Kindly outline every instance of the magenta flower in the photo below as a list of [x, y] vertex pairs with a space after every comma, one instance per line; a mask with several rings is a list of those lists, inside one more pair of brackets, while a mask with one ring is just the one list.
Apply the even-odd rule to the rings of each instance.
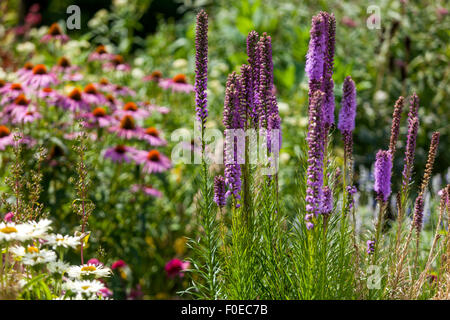
[[4, 109], [1, 114], [1, 117], [5, 120], [13, 121], [13, 123], [16, 119], [16, 114], [22, 112], [26, 112], [30, 107], [34, 107], [35, 108], [25, 96], [24, 94], [20, 94], [13, 102], [7, 105]]
[[114, 125], [108, 129], [111, 132], [115, 132], [119, 137], [127, 139], [138, 138], [140, 137], [141, 131], [142, 130], [140, 127], [136, 126], [134, 118], [130, 115], [126, 115], [119, 121], [118, 125]]
[[160, 106], [153, 104], [147, 101], [143, 102], [142, 101], [139, 105], [150, 112], [151, 113], [154, 111], [162, 114], [166, 114], [170, 112], [170, 110], [168, 107]]
[[131, 191], [135, 193], [136, 193], [139, 191], [140, 191], [147, 195], [159, 198], [163, 196], [162, 192], [156, 189], [151, 186], [141, 185], [139, 185], [135, 184], [131, 186]]
[[66, 57], [62, 57], [58, 60], [57, 65], [56, 65], [52, 68], [52, 72], [62, 75], [62, 79], [66, 81], [79, 81], [83, 79], [83, 75], [82, 74], [77, 72], [80, 68], [76, 66], [71, 65], [70, 61]]
[[373, 240], [367, 240], [366, 244], [367, 248], [366, 252], [368, 253], [366, 254], [373, 254], [375, 250], [375, 241]]
[[48, 42], [53, 40], [55, 41], [59, 41], [62, 43], [66, 43], [69, 39], [69, 37], [62, 32], [61, 28], [58, 23], [53, 23], [50, 27], [47, 34], [45, 35], [41, 38], [41, 42]]
[[105, 103], [106, 99], [103, 94], [98, 91], [94, 84], [87, 84], [84, 89], [82, 95], [83, 95], [83, 99], [89, 103], [91, 105], [100, 105]]
[[55, 74], [51, 72], [49, 73], [48, 74], [46, 66], [42, 64], [37, 64], [33, 69], [31, 74], [27, 76], [28, 77], [24, 80], [24, 84], [34, 89], [49, 87], [58, 83], [59, 82]]
[[189, 268], [190, 264], [189, 262], [185, 261], [184, 262], [176, 258], [171, 260], [165, 265], [165, 269], [166, 273], [169, 278], [173, 278], [178, 275], [181, 279], [184, 275], [184, 271], [185, 271]]
[[379, 150], [376, 156], [375, 169], [375, 174], [374, 172], [375, 179], [374, 190], [377, 194], [378, 198], [384, 202], [387, 202], [391, 192], [391, 176], [392, 164], [391, 153], [388, 151]]
[[25, 107], [15, 109], [12, 113], [13, 118], [12, 121], [14, 123], [29, 123], [41, 118], [42, 118], [42, 115], [37, 111], [36, 107], [32, 106], [27, 108]]
[[117, 146], [110, 148], [106, 149], [103, 155], [105, 157], [103, 158], [108, 158], [112, 160], [114, 162], [125, 162], [129, 163], [132, 159], [133, 161], [133, 156], [136, 150], [136, 149], [133, 148], [128, 146], [122, 145], [117, 145]]
[[111, 93], [113, 92], [116, 85], [110, 83], [108, 79], [104, 78], [101, 78], [99, 82], [96, 85], [96, 86], [99, 90], [104, 92]]
[[87, 263], [88, 264], [97, 265], [95, 266], [101, 265], [101, 266], [105, 265], [96, 258], [92, 258], [88, 260]]
[[27, 94], [28, 90], [27, 90], [19, 83], [8, 83], [1, 87], [0, 90], [0, 94], [2, 97], [1, 104], [6, 104], [11, 102], [15, 100], [19, 95], [23, 94], [23, 95]]
[[157, 150], [143, 151], [138, 150], [134, 155], [135, 162], [139, 164], [143, 164], [143, 171], [149, 173], [149, 174], [154, 173], [162, 172], [167, 170], [171, 167], [171, 163], [170, 159], [163, 155]]
[[8, 212], [4, 217], [4, 221], [7, 222], [11, 222], [13, 217], [14, 217], [15, 213], [13, 212]]
[[45, 88], [42, 88], [42, 89], [38, 91], [37, 95], [39, 99], [47, 100], [47, 102], [52, 103], [52, 104], [57, 102], [58, 100], [62, 98], [61, 94], [60, 94], [55, 90], [49, 87]]
[[104, 70], [109, 71], [119, 71], [126, 72], [130, 70], [130, 66], [124, 62], [124, 60], [122, 56], [120, 55], [115, 55], [111, 60], [103, 65]]
[[159, 86], [164, 89], [167, 90], [171, 89], [174, 92], [180, 92], [189, 93], [194, 91], [194, 86], [188, 83], [187, 80], [186, 76], [183, 74], [178, 74], [173, 77], [174, 78], [168, 79], [161, 79], [159, 82]]
[[29, 77], [32, 73], [32, 72], [34, 65], [30, 62], [26, 62], [23, 67], [17, 70], [16, 74], [19, 80], [22, 82]]
[[116, 95], [114, 96], [135, 96], [136, 94], [137, 93], [133, 90], [125, 86], [119, 85], [114, 85], [113, 88], [112, 92]]
[[160, 137], [160, 133], [156, 128], [152, 127], [148, 127], [148, 128], [142, 130], [140, 138], [148, 142], [150, 145], [155, 146], [162, 146], [167, 144], [167, 141], [163, 139]]
[[196, 54], [195, 83], [196, 109], [197, 119], [201, 124], [201, 130], [204, 130], [205, 125], [208, 114], [207, 103], [207, 82], [208, 60], [208, 16], [204, 10], [201, 10], [197, 16], [196, 35]]
[[154, 70], [150, 75], [143, 77], [143, 79], [142, 80], [146, 82], [151, 81], [158, 83], [162, 78], [163, 76], [161, 71], [157, 70]]
[[123, 268], [127, 266], [127, 265], [124, 260], [119, 260], [115, 261], [111, 266], [111, 269], [114, 270], [119, 268]]
[[80, 117], [85, 119], [83, 125], [88, 128], [99, 127], [108, 127], [117, 122], [116, 121], [115, 119], [109, 115], [107, 113], [105, 109], [100, 107], [97, 107], [91, 112], [83, 114]]
[[63, 97], [57, 101], [57, 105], [58, 105], [64, 109], [69, 110], [75, 113], [78, 113], [82, 111], [88, 111], [90, 110], [89, 103], [84, 97], [81, 90], [77, 88], [74, 88], [68, 95]]
[[113, 59], [114, 58], [114, 54], [108, 53], [104, 45], [99, 45], [95, 50], [95, 51], [90, 54], [88, 58], [88, 61], [108, 61]]
[[225, 198], [226, 188], [225, 181], [224, 177], [219, 175], [214, 178], [214, 201], [217, 205], [219, 207], [224, 207], [226, 204], [226, 196]]
[[114, 115], [120, 118], [121, 118], [127, 115], [131, 116], [136, 119], [140, 119], [148, 117], [150, 113], [146, 110], [138, 107], [135, 102], [128, 102], [122, 107], [124, 108], [114, 111]]

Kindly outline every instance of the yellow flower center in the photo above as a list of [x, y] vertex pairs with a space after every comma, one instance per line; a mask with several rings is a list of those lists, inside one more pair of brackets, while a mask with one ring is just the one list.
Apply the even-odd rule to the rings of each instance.
[[39, 249], [36, 247], [30, 246], [27, 248], [27, 252], [30, 253], [39, 253]]
[[88, 285], [80, 287], [84, 290], [86, 290], [90, 288], [90, 286]]
[[7, 226], [5, 227], [1, 229], [0, 228], [0, 232], [7, 234], [14, 233], [18, 232], [17, 231], [17, 229], [15, 227]]
[[85, 266], [81, 268], [81, 271], [91, 272], [96, 271], [96, 267], [94, 266]]

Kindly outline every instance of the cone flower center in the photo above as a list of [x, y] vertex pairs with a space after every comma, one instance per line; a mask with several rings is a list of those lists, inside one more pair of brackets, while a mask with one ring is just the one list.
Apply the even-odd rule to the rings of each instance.
[[120, 127], [123, 129], [128, 130], [134, 130], [135, 128], [135, 124], [134, 119], [132, 116], [126, 115], [121, 119], [120, 123]]
[[49, 34], [53, 36], [60, 35], [62, 34], [62, 31], [60, 27], [57, 23], [53, 23], [50, 27], [48, 33]]
[[157, 129], [153, 127], [150, 127], [145, 130], [145, 132], [146, 134], [154, 137], [159, 137], [159, 133]]
[[95, 86], [93, 84], [89, 84], [84, 88], [84, 92], [88, 94], [97, 94], [97, 90]]
[[69, 94], [69, 98], [71, 98], [73, 100], [77, 101], [81, 101], [82, 97], [80, 89], [76, 88], [72, 90]]
[[172, 80], [174, 81], [172, 82], [178, 83], [182, 83], [186, 84], [187, 82], [186, 76], [183, 74], [178, 74], [174, 76]]
[[61, 68], [66, 68], [71, 66], [71, 64], [69, 60], [65, 57], [61, 57], [58, 61], [58, 66], [63, 67]]
[[138, 109], [137, 105], [133, 102], [129, 102], [125, 104], [123, 109], [127, 111], [132, 111], [134, 112], [138, 110]]
[[118, 145], [114, 148], [115, 152], [116, 152], [120, 154], [124, 154], [126, 151], [126, 149], [124, 145]]
[[46, 66], [42, 64], [40, 64], [36, 65], [33, 69], [33, 74], [38, 75], [40, 75], [47, 74], [47, 70]]
[[17, 91], [21, 91], [22, 89], [22, 87], [20, 83], [15, 83], [11, 84], [11, 89]]
[[102, 117], [106, 116], [106, 112], [104, 108], [98, 107], [93, 110], [93, 115], [96, 117]]
[[29, 100], [27, 100], [24, 94], [20, 94], [14, 101], [15, 104], [18, 105], [25, 106], [29, 104]]
[[151, 161], [158, 162], [160, 159], [160, 155], [159, 151], [155, 150], [152, 150], [148, 153], [147, 158], [147, 159]]

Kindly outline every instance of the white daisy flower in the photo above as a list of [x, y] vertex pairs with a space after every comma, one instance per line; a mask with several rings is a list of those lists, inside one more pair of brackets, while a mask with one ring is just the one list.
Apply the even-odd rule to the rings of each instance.
[[17, 224], [10, 222], [4, 223], [6, 222], [0, 222], [0, 242], [5, 241], [7, 242], [16, 240], [20, 241], [24, 241], [30, 239], [30, 237], [29, 233], [31, 230], [29, 225], [27, 224]]
[[50, 262], [47, 266], [49, 272], [53, 274], [63, 274], [67, 272], [67, 271], [70, 267], [70, 265], [62, 261], [58, 260], [59, 261]]
[[30, 227], [30, 233], [29, 233], [31, 238], [45, 238], [47, 234], [47, 232], [52, 229], [51, 228], [50, 226], [52, 222], [48, 219], [41, 219], [41, 220], [37, 222], [35, 221], [31, 221], [27, 223]]
[[69, 277], [78, 279], [92, 275], [96, 278], [100, 278], [110, 276], [111, 271], [110, 268], [102, 266], [104, 265], [87, 264], [83, 264], [85, 265], [77, 266], [73, 266], [68, 269], [68, 273]]
[[63, 286], [64, 290], [70, 291], [77, 294], [84, 294], [89, 295], [96, 294], [100, 294], [100, 290], [104, 288], [104, 284], [97, 280], [77, 280], [73, 281], [69, 280], [70, 281], [65, 282]]
[[52, 246], [54, 250], [56, 247], [61, 247], [68, 248], [70, 247], [74, 249], [78, 247], [80, 244], [80, 238], [78, 237], [71, 236], [67, 235], [63, 236], [60, 234], [51, 234], [46, 237], [46, 240], [49, 242], [45, 243], [51, 246]]
[[53, 251], [45, 249], [41, 249], [37, 247], [33, 246], [29, 246], [25, 247], [21, 246], [13, 246], [8, 251], [14, 255], [16, 260], [22, 261], [23, 264], [28, 265], [33, 265], [52, 262], [56, 260], [56, 255]]

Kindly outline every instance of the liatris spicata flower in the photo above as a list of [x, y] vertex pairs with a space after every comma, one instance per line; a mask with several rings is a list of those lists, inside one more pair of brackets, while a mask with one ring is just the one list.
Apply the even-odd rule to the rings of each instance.
[[334, 83], [332, 79], [334, 65], [335, 43], [336, 22], [334, 14], [330, 14], [323, 12], [322, 14], [326, 17], [327, 25], [327, 29], [325, 37], [326, 46], [326, 50], [324, 58], [324, 70], [323, 77], [322, 90], [325, 94], [325, 98], [323, 110], [324, 114], [324, 123], [326, 130], [325, 134], [328, 132], [328, 128], [334, 123], [334, 111], [335, 107], [334, 88]]
[[327, 31], [326, 21], [325, 16], [320, 13], [313, 17], [310, 32], [310, 39], [308, 52], [306, 57], [306, 61], [305, 70], [309, 78], [310, 84], [310, 99], [313, 93], [320, 88], [320, 82], [323, 75], [325, 54], [326, 50], [326, 40], [325, 36]]
[[268, 128], [268, 120], [272, 113], [272, 106], [273, 84], [273, 67], [272, 56], [271, 37], [264, 33], [259, 40], [257, 49], [260, 60], [260, 69], [258, 95], [259, 102], [258, 107], [258, 115], [260, 128]]
[[321, 213], [323, 214], [328, 215], [332, 212], [333, 208], [333, 197], [331, 189], [327, 186], [326, 186], [322, 188], [323, 195], [321, 209]]
[[347, 76], [344, 81], [343, 90], [342, 107], [339, 113], [339, 117], [338, 128], [343, 136], [346, 155], [350, 157], [352, 153], [353, 143], [352, 133], [355, 127], [356, 107], [356, 89], [355, 84], [351, 77]]
[[385, 203], [386, 203], [390, 195], [391, 191], [391, 183], [392, 157], [390, 151], [379, 150], [376, 156], [375, 169], [375, 180], [374, 189], [377, 194], [378, 198]]
[[419, 126], [419, 121], [418, 117], [413, 117], [415, 118], [408, 119], [408, 131], [406, 147], [405, 155], [404, 160], [404, 168], [402, 174], [402, 189], [406, 189], [410, 181], [413, 168], [414, 162], [416, 143], [417, 134]]
[[196, 106], [197, 119], [201, 124], [201, 130], [203, 131], [208, 114], [207, 103], [207, 87], [208, 53], [208, 16], [204, 10], [201, 10], [197, 16], [196, 37], [196, 55], [195, 84]]
[[424, 194], [429, 182], [431, 176], [439, 142], [440, 133], [438, 132], [434, 132], [432, 136], [431, 142], [429, 150], [428, 157], [425, 169], [424, 175], [421, 186], [420, 191], [421, 194]]
[[225, 180], [223, 176], [216, 176], [214, 179], [214, 201], [217, 205], [219, 207], [223, 207], [226, 205], [226, 201], [225, 192], [226, 194]]
[[308, 158], [307, 179], [306, 202], [306, 212], [305, 221], [306, 219], [308, 229], [313, 227], [311, 220], [320, 213], [320, 209], [322, 196], [323, 174], [323, 154], [322, 115], [323, 98], [324, 93], [319, 90], [314, 93], [314, 94], [309, 107], [309, 119], [307, 140], [308, 144]]
[[391, 134], [390, 139], [389, 150], [391, 153], [394, 158], [394, 156], [396, 150], [396, 146], [399, 134], [401, 117], [404, 103], [404, 99], [401, 95], [396, 102], [394, 108], [392, 119]]
[[[245, 86], [249, 94], [252, 94], [252, 99], [248, 101], [252, 109], [251, 109], [253, 124], [255, 128], [259, 125], [258, 114], [258, 108], [259, 100], [258, 95], [259, 89], [260, 67], [260, 59], [258, 47], [259, 36], [256, 31], [252, 31], [248, 34], [247, 41], [247, 47], [248, 63], [250, 67], [251, 77], [251, 85]], [[247, 78], [246, 72], [242, 71], [242, 75], [243, 79]]]
[[417, 234], [421, 231], [423, 223], [423, 219], [424, 201], [423, 196], [421, 193], [416, 199], [414, 208], [413, 225], [416, 230]]
[[367, 246], [367, 251], [366, 249], [367, 254], [373, 254], [375, 250], [375, 241], [371, 240], [367, 240], [366, 244]]
[[242, 116], [240, 100], [240, 94], [241, 78], [234, 72], [228, 77], [225, 95], [223, 118], [223, 123], [226, 129], [225, 132], [225, 144], [224, 148], [225, 154], [225, 169], [224, 173], [225, 177], [225, 181], [229, 189], [229, 190], [226, 194], [227, 198], [232, 193], [236, 199], [240, 199], [241, 183], [241, 174], [240, 161], [238, 161], [242, 155], [242, 150], [238, 150], [237, 137], [232, 137], [233, 130], [243, 129], [244, 127]]

